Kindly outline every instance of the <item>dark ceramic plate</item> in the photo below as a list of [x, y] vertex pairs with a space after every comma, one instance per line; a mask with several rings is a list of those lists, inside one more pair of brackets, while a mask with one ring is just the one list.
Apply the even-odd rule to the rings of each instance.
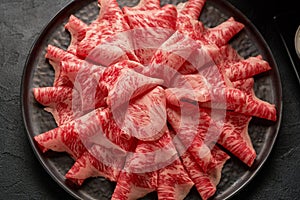
[[[37, 146], [33, 141], [34, 136], [49, 130], [55, 128], [55, 124], [51, 115], [44, 111], [42, 107], [34, 100], [32, 93], [32, 88], [52, 85], [54, 74], [53, 70], [44, 57], [46, 46], [50, 44], [66, 49], [70, 41], [70, 37], [64, 29], [64, 25], [67, 21], [69, 16], [73, 13], [87, 23], [94, 19], [98, 13], [98, 9], [96, 1], [89, 0], [81, 1], [77, 0], [72, 2], [60, 11], [45, 28], [35, 43], [30, 53], [24, 70], [22, 86], [22, 96], [23, 116], [29, 139], [34, 150], [38, 158], [43, 166], [56, 182], [74, 197], [80, 199], [110, 199], [112, 193], [115, 185], [112, 183], [102, 178], [89, 179], [81, 188], [74, 188], [65, 181], [64, 175], [72, 165], [73, 161], [66, 154], [51, 152], [43, 155], [38, 149]], [[247, 167], [234, 157], [227, 162], [222, 172], [222, 178], [216, 194], [212, 199], [226, 199], [231, 197], [245, 186], [255, 175], [263, 165], [272, 149], [280, 126], [282, 106], [281, 82], [276, 64], [269, 48], [260, 34], [250, 21], [240, 12], [230, 4], [224, 0], [208, 0], [200, 18], [205, 25], [210, 26], [215, 26], [231, 16], [245, 25], [245, 29], [231, 41], [231, 45], [244, 57], [254, 56], [260, 54], [267, 60], [273, 69], [269, 72], [256, 77], [255, 90], [257, 96], [262, 99], [275, 104], [278, 110], [278, 121], [275, 123], [257, 119], [252, 120], [249, 128], [249, 132], [255, 149], [258, 155], [256, 160], [251, 168]], [[118, 0], [120, 6], [131, 6], [137, 3], [137, 0], [132, 1], [126, 0]], [[194, 187], [186, 199], [201, 199]], [[180, 0], [162, 0], [162, 3], [170, 3], [177, 4]], [[155, 193], [147, 195], [144, 199], [156, 199]]]

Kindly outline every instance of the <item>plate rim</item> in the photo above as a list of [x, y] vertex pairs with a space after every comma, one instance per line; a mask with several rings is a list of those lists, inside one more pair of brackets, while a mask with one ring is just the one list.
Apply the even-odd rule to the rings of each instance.
[[[30, 92], [25, 89], [33, 89], [26, 85], [32, 78], [32, 69], [31, 65], [34, 61], [33, 60], [40, 43], [42, 43], [44, 37], [60, 18], [70, 12], [72, 7], [77, 7], [78, 2], [83, 5], [87, 5], [93, 2], [95, 0], [88, 0], [84, 1], [78, 0], [73, 0], [65, 5], [51, 17], [36, 38], [33, 43], [28, 53], [22, 74], [21, 89], [20, 91], [21, 95], [21, 100], [20, 107], [21, 105], [23, 124], [30, 143], [35, 155], [45, 170], [55, 182], [69, 194], [78, 200], [83, 198], [82, 192], [76, 191], [60, 179], [47, 163], [46, 159], [42, 153], [41, 153], [33, 139], [30, 128], [28, 117], [29, 111], [24, 107]], [[207, 0], [207, 2], [219, 5], [228, 8], [238, 16], [236, 19], [244, 24], [246, 23], [245, 28], [248, 29], [257, 36], [256, 40], [261, 42], [265, 48], [264, 53], [268, 54], [267, 57], [269, 58], [268, 62], [271, 62], [272, 72], [276, 78], [278, 78], [276, 83], [274, 79], [272, 83], [277, 90], [276, 90], [278, 97], [273, 98], [279, 102], [276, 102], [277, 116], [277, 120], [274, 125], [274, 137], [270, 141], [270, 146], [264, 153], [263, 159], [254, 167], [249, 168], [243, 176], [247, 179], [237, 186], [233, 192], [225, 190], [225, 192], [213, 197], [214, 200], [223, 199], [229, 199], [241, 192], [251, 182], [267, 161], [273, 149], [281, 127], [283, 106], [282, 93], [282, 86], [281, 79], [277, 63], [268, 44], [264, 38], [253, 23], [238, 9], [229, 2], [224, 0]]]

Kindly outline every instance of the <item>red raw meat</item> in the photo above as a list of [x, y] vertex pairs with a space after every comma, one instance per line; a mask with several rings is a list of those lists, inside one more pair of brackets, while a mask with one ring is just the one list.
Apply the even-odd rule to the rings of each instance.
[[[37, 101], [44, 106], [46, 106], [45, 110], [51, 113], [53, 116], [58, 126], [68, 123], [80, 116], [80, 112], [72, 107], [73, 95], [75, 96], [76, 91], [71, 88], [67, 87], [45, 87], [41, 88], [34, 88], [33, 91], [34, 96]], [[79, 105], [73, 104], [74, 107], [79, 107], [82, 105]]]
[[134, 69], [142, 68], [142, 65], [136, 62], [132, 61], [124, 61], [116, 64], [107, 68], [100, 79], [100, 87], [102, 90], [102, 92], [107, 94], [107, 105], [112, 108], [112, 111], [124, 103], [130, 100], [163, 83], [163, 80], [144, 76], [143, 74], [137, 73]]
[[183, 146], [179, 147], [176, 146], [180, 156], [187, 151], [192, 154], [194, 158], [197, 162], [203, 171], [208, 171], [211, 164], [215, 162], [212, 157], [210, 152], [210, 148], [204, 142], [206, 136], [208, 132], [208, 129], [210, 125], [210, 118], [205, 117], [200, 110], [196, 106], [192, 105], [183, 104], [181, 109], [178, 107], [171, 106], [167, 107], [167, 111], [168, 121], [174, 130], [176, 134], [176, 136]]
[[248, 134], [248, 127], [249, 123], [252, 118], [251, 116], [247, 116], [242, 114], [231, 112], [227, 112], [226, 116], [226, 120], [224, 125], [223, 130], [218, 141], [218, 143], [228, 150], [242, 161], [250, 167], [253, 163], [256, 157], [256, 153], [252, 145], [251, 139], [250, 138]]
[[135, 53], [139, 60], [142, 65], [148, 65], [153, 55], [163, 42], [167, 40], [175, 31], [176, 27], [177, 12], [175, 7], [171, 5], [167, 5], [161, 8], [149, 10], [133, 10], [123, 9], [125, 16], [125, 18], [132, 30], [132, 36]]
[[113, 112], [115, 120], [118, 124], [121, 129], [129, 133], [134, 137], [140, 140], [147, 141], [151, 141], [156, 140], [161, 137], [167, 128], [166, 121], [167, 123], [166, 110], [166, 103], [165, 92], [163, 88], [158, 86], [150, 91], [131, 100], [130, 100], [129, 104], [125, 104], [119, 107], [115, 110]]
[[172, 163], [178, 158], [178, 155], [175, 147], [173, 144], [172, 139], [167, 129], [162, 136], [158, 139], [154, 141], [143, 141], [139, 140], [135, 149], [134, 153], [129, 154], [127, 158], [126, 163], [124, 170], [127, 172], [140, 174], [139, 173], [153, 172], [165, 167]]
[[239, 62], [234, 63], [226, 68], [226, 70], [225, 68], [226, 74], [231, 81], [233, 81], [250, 78], [258, 74], [262, 73], [266, 71], [271, 70], [271, 68], [268, 62], [264, 61], [261, 56], [256, 56], [258, 57], [249, 57], [248, 59], [239, 61]]
[[78, 158], [84, 153], [86, 149], [84, 144], [82, 143], [81, 139], [76, 131], [76, 130], [75, 126], [79, 126], [78, 125], [79, 120], [75, 121], [73, 121], [69, 123], [67, 123], [59, 127], [44, 133], [38, 135], [34, 137], [34, 139], [38, 144], [41, 150], [44, 152], [51, 150], [58, 152], [66, 152], [70, 155], [76, 160]]
[[85, 62], [74, 55], [57, 47], [50, 45], [48, 45], [47, 50], [45, 57], [49, 59], [50, 64], [51, 64], [55, 71], [55, 76], [53, 85], [54, 87], [63, 86], [71, 87], [73, 85], [72, 84], [66, 77], [62, 76], [60, 76], [61, 70], [61, 62], [64, 61], [80, 63], [84, 63]]
[[230, 17], [229, 19], [216, 27], [207, 29], [206, 30], [204, 34], [204, 38], [211, 42], [211, 43], [215, 44], [219, 47], [220, 47], [228, 43], [230, 39], [234, 36], [244, 28], [244, 25], [236, 21], [235, 21], [233, 17]]
[[116, 200], [129, 199], [131, 200], [140, 198], [151, 192], [155, 191], [157, 187], [157, 181], [158, 177], [157, 172], [151, 172], [139, 174], [129, 173], [125, 172], [121, 172], [118, 179], [116, 187], [112, 196], [111, 200]]
[[98, 110], [96, 120], [98, 120], [93, 122], [97, 125], [98, 131], [87, 131], [81, 130], [81, 127], [78, 127], [80, 133], [80, 138], [93, 146], [88, 149], [88, 153], [85, 153], [75, 164], [70, 170], [67, 174], [66, 177], [78, 184], [82, 184], [85, 179], [92, 177], [102, 176], [112, 181], [117, 181], [118, 174], [123, 168], [127, 154], [133, 150], [136, 142], [134, 138], [130, 136], [130, 134], [122, 130], [115, 121], [114, 117], [110, 110], [107, 108], [103, 110]]
[[[114, 148], [118, 151], [122, 151], [124, 152], [133, 150], [133, 145], [135, 142], [134, 138], [129, 133], [122, 130], [115, 121], [113, 114], [109, 108], [103, 109], [98, 109], [93, 112], [94, 118], [90, 123], [94, 123], [94, 126], [90, 126], [91, 130], [89, 131], [83, 131], [89, 127], [84, 127], [78, 126], [77, 129], [80, 134], [82, 140], [92, 144], [96, 144], [105, 148], [109, 148], [113, 149]], [[83, 116], [83, 120], [92, 120]]]
[[92, 177], [97, 177], [101, 176], [106, 178], [110, 180], [111, 181], [117, 181], [120, 170], [109, 166], [105, 165], [98, 160], [87, 151], [85, 151], [82, 155], [82, 156], [78, 158], [72, 167], [67, 173], [65, 176], [67, 179], [72, 181], [73, 182], [78, 185], [82, 185], [85, 179]]
[[86, 30], [88, 26], [83, 22], [79, 19], [73, 15], [71, 15], [68, 22], [65, 26], [66, 29], [70, 32], [71, 36], [71, 40], [70, 44], [68, 48], [68, 52], [72, 53], [72, 54], [76, 55], [77, 51], [77, 47], [79, 42], [83, 40], [86, 34]]
[[[98, 0], [99, 4], [101, 7], [100, 12], [98, 17], [88, 28], [86, 33], [86, 37], [78, 44], [77, 54], [81, 57], [96, 63], [106, 65], [106, 66], [121, 60], [126, 60], [128, 59], [138, 61], [138, 60], [134, 54], [130, 41], [131, 38], [127, 38], [127, 40], [123, 40], [124, 43], [120, 43], [118, 36], [118, 32], [122, 37], [126, 37], [125, 31], [129, 31], [130, 29], [129, 25], [127, 24], [125, 20], [121, 9], [120, 9], [116, 0]], [[108, 42], [112, 42], [115, 40], [119, 41], [110, 46]], [[118, 48], [118, 52], [114, 51]]]
[[181, 3], [177, 5], [178, 17], [178, 18], [183, 19], [191, 18], [192, 19], [196, 20], [198, 19], [206, 1], [207, 0], [190, 0], [184, 3]]
[[192, 74], [190, 75], [183, 75], [175, 76], [175, 77], [172, 82], [171, 88], [169, 88], [165, 90], [168, 102], [173, 105], [180, 106], [180, 101], [185, 100], [192, 100], [200, 102], [207, 102], [211, 100], [210, 96], [210, 92], [205, 78], [199, 74]]
[[228, 68], [225, 66], [229, 66], [234, 63], [243, 60], [243, 58], [238, 54], [236, 50], [229, 45], [225, 45], [221, 47], [220, 47], [216, 53], [215, 55], [219, 55], [217, 56], [212, 57], [214, 61], [217, 66], [221, 66], [223, 68]]
[[178, 159], [177, 152], [172, 142], [172, 139], [169, 134], [169, 131], [166, 131], [164, 135], [156, 141], [138, 141], [135, 151], [127, 157], [125, 167], [118, 180], [116, 188], [113, 195], [112, 199], [136, 199], [145, 196], [146, 194], [156, 190], [158, 186], [158, 175], [159, 171], [158, 170], [172, 163]]
[[188, 174], [184, 168], [180, 159], [177, 159], [171, 164], [163, 168], [158, 171], [158, 186], [157, 191], [159, 200], [174, 200], [172, 199], [180, 200], [184, 199], [194, 184], [192, 180], [190, 179]]
[[182, 161], [185, 168], [193, 182], [194, 182], [197, 189], [203, 200], [206, 200], [212, 196], [216, 191], [216, 187], [220, 180], [221, 176], [221, 172], [224, 164], [229, 158], [229, 157], [226, 153], [222, 151], [216, 146], [212, 149], [212, 154], [215, 159], [217, 162], [216, 166], [209, 171], [205, 173], [199, 166], [192, 156], [187, 152], [181, 156]]
[[[239, 85], [240, 89], [244, 88], [248, 90], [247, 93], [246, 103], [235, 108], [234, 111], [240, 113], [251, 116], [253, 116], [273, 121], [276, 121], [277, 117], [277, 113], [275, 105], [259, 99], [260, 98], [257, 98], [253, 89], [254, 81], [252, 77], [251, 79], [247, 79], [238, 81], [236, 81], [240, 83], [234, 83]], [[251, 90], [248, 89], [253, 88]]]

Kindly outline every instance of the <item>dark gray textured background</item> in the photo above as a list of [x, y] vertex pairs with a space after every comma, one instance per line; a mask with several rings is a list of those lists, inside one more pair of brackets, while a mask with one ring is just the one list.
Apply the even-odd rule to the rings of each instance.
[[[71, 0], [40, 1], [36, 0], [0, 0], [0, 135], [0, 199], [73, 199], [54, 182], [39, 163], [32, 150], [27, 138], [23, 123], [20, 102], [20, 90], [22, 73], [30, 48], [42, 29], [59, 10]], [[297, 8], [288, 1], [278, 4], [273, 1], [271, 9], [269, 0], [262, 3], [257, 0], [229, 0], [232, 4], [243, 12], [256, 26], [268, 43], [277, 62], [282, 80], [283, 90], [283, 117], [281, 129], [275, 146], [269, 158], [260, 172], [248, 186], [233, 199], [288, 199], [297, 200], [300, 196], [300, 125], [300, 87], [292, 69], [289, 59], [272, 21], [272, 17], [279, 12], [285, 12]]]

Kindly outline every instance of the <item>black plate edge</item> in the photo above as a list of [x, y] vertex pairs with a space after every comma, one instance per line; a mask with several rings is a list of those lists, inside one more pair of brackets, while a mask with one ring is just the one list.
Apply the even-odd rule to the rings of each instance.
[[[260, 37], [255, 39], [263, 43], [266, 49], [267, 57], [269, 58], [268, 62], [272, 62], [271, 66], [275, 66], [272, 69], [272, 73], [274, 73], [276, 77], [279, 77], [279, 81], [273, 83], [273, 85], [278, 87], [279, 97], [278, 96], [279, 102], [274, 102], [277, 107], [277, 114], [278, 118], [276, 123], [273, 125], [276, 127], [274, 131], [274, 136], [270, 142], [270, 147], [265, 153], [264, 157], [258, 165], [254, 164], [249, 170], [242, 178], [248, 179], [236, 187], [232, 188], [233, 192], [228, 191], [218, 195], [218, 198], [213, 198], [217, 200], [222, 199], [226, 200], [231, 198], [243, 190], [256, 175], [261, 169], [268, 158], [272, 150], [279, 132], [281, 124], [282, 118], [282, 111], [283, 107], [282, 98], [282, 86], [280, 80], [280, 76], [277, 64], [274, 58], [269, 46], [261, 34], [258, 30], [252, 23], [240, 10], [235, 7], [230, 3], [224, 0], [219, 0], [217, 4], [222, 4], [227, 7], [236, 14], [235, 19], [245, 24], [248, 29], [256, 35]], [[47, 25], [43, 28], [41, 33], [32, 45], [25, 63], [25, 65], [22, 76], [21, 99], [21, 106], [23, 121], [30, 143], [33, 149], [36, 156], [41, 164], [47, 172], [64, 190], [77, 199], [81, 199], [79, 193], [75, 193], [72, 188], [67, 186], [63, 181], [59, 179], [46, 163], [46, 162], [36, 144], [30, 134], [30, 129], [26, 121], [26, 116], [28, 116], [28, 110], [24, 107], [24, 102], [29, 98], [25, 91], [30, 88], [25, 87], [25, 83], [28, 83], [31, 76], [25, 76], [29, 71], [29, 64], [33, 62], [34, 56], [32, 56], [38, 50], [35, 50], [37, 45], [42, 42], [42, 36], [46, 34], [48, 30], [52, 27], [61, 15], [65, 15], [64, 11], [70, 12], [70, 8], [75, 4], [83, 1], [77, 0], [73, 0], [67, 4], [52, 17]], [[93, 0], [87, 0], [82, 4], [87, 4]], [[214, 2], [216, 0], [207, 0], [210, 2]], [[226, 193], [230, 193], [229, 195]]]

